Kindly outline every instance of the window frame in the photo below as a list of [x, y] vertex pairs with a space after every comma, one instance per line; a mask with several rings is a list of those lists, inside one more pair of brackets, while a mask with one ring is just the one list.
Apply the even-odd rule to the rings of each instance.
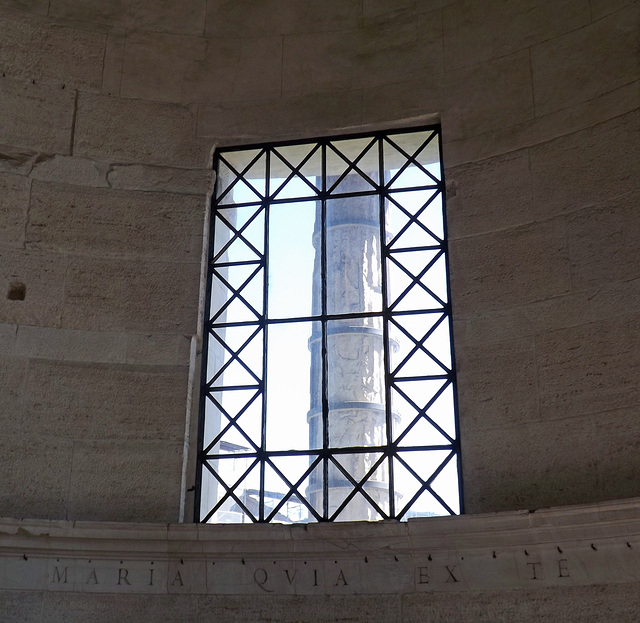
[[[382, 453], [376, 464], [376, 466], [388, 461], [389, 465], [393, 463], [392, 458], [397, 458], [398, 450], [397, 440], [393, 441], [391, 432], [393, 415], [390, 397], [393, 383], [389, 354], [389, 324], [393, 319], [393, 312], [387, 302], [388, 297], [386, 293], [387, 283], [386, 266], [391, 257], [388, 240], [381, 245], [382, 280], [383, 298], [384, 303], [381, 311], [376, 313], [362, 312], [354, 314], [344, 314], [334, 315], [326, 313], [326, 247], [323, 245], [322, 286], [323, 309], [321, 313], [305, 317], [274, 319], [267, 319], [266, 293], [267, 283], [265, 276], [265, 305], [260, 319], [256, 325], [266, 334], [267, 327], [288, 322], [308, 320], [320, 322], [323, 328], [322, 391], [322, 415], [324, 430], [323, 448], [281, 451], [270, 451], [265, 448], [266, 429], [268, 425], [266, 421], [266, 404], [265, 395], [267, 371], [265, 367], [261, 381], [262, 387], [258, 390], [261, 395], [262, 405], [262, 434], [260, 448], [242, 455], [247, 458], [255, 459], [254, 465], [259, 462], [261, 471], [259, 492], [259, 509], [257, 517], [248, 510], [232, 492], [231, 483], [229, 489], [222, 479], [218, 481], [228, 490], [224, 496], [234, 498], [253, 522], [261, 523], [274, 521], [281, 504], [269, 513], [265, 510], [265, 501], [264, 466], [271, 456], [316, 455], [315, 462], [323, 465], [323, 512], [319, 513], [306, 504], [309, 511], [317, 522], [335, 520], [349, 500], [343, 503], [339, 509], [330, 516], [328, 509], [328, 466], [335, 456], [356, 451], [361, 453], [370, 452], [374, 449]], [[371, 138], [372, 142], [380, 145], [380, 173], [383, 174], [382, 144], [386, 138], [411, 133], [430, 132], [431, 136], [425, 145], [435, 137], [438, 144], [439, 179], [433, 178], [434, 197], [438, 194], [441, 204], [443, 233], [438, 256], [443, 255], [446, 274], [446, 297], [442, 306], [442, 319], [449, 324], [450, 363], [443, 389], [451, 385], [452, 391], [453, 417], [455, 430], [451, 442], [445, 448], [450, 452], [449, 456], [427, 480], [420, 479], [423, 485], [419, 493], [430, 492], [451, 515], [464, 513], [462, 487], [462, 465], [460, 447], [460, 432], [458, 412], [458, 405], [453, 327], [453, 318], [451, 300], [451, 289], [449, 275], [449, 263], [446, 212], [446, 201], [441, 130], [439, 125], [427, 125], [414, 128], [402, 128], [323, 137], [315, 139], [301, 139], [290, 141], [277, 141], [221, 148], [214, 153], [213, 167], [216, 172], [216, 179], [210, 205], [211, 212], [208, 250], [204, 323], [202, 353], [202, 367], [201, 372], [199, 421], [198, 426], [198, 446], [196, 476], [196, 488], [194, 516], [196, 522], [207, 522], [215, 510], [216, 504], [207, 512], [203, 513], [201, 509], [201, 497], [203, 482], [203, 469], [209, 459], [222, 458], [221, 454], [215, 455], [207, 454], [204, 447], [205, 405], [212, 388], [207, 378], [209, 341], [212, 327], [211, 311], [215, 231], [217, 202], [231, 190], [227, 188], [225, 193], [218, 198], [219, 182], [218, 167], [225, 154], [244, 151], [257, 150], [267, 154], [280, 148], [316, 144], [322, 152], [322, 182], [313, 198], [322, 204], [322, 230], [323, 244], [326, 245], [326, 202], [337, 197], [332, 191], [346, 175], [356, 170], [361, 176], [364, 172], [357, 170], [358, 159], [350, 163], [343, 176], [327, 188], [326, 152], [334, 142]], [[357, 449], [351, 446], [343, 448], [329, 446], [327, 433], [329, 405], [327, 395], [327, 366], [326, 355], [327, 323], [337, 319], [370, 317], [375, 316], [382, 319], [385, 364], [384, 379], [387, 443], [380, 446], [362, 446]], [[429, 486], [450, 461], [455, 462], [458, 479], [458, 501], [459, 512], [455, 511], [442, 500]], [[376, 192], [367, 191], [364, 195], [377, 197], [380, 202], [380, 241], [385, 239], [385, 202], [389, 200], [390, 186], [399, 173], [389, 180], [375, 184]], [[402, 509], [402, 517], [395, 508], [395, 499], [393, 475], [390, 474], [389, 506], [388, 513], [384, 513], [382, 509], [376, 507], [384, 519], [392, 519], [405, 518], [414, 499]], [[359, 482], [352, 478], [348, 472], [341, 468], [353, 491], [351, 498], [360, 493], [370, 502], [374, 502], [365, 491], [366, 480], [376, 468], [375, 464], [365, 478]], [[261, 202], [265, 204], [260, 209], [268, 213], [268, 206], [279, 201], [270, 199], [269, 178], [269, 155], [266, 155], [267, 173], [264, 196]], [[268, 275], [268, 259], [269, 253], [267, 239], [265, 235], [264, 258], [260, 268]], [[287, 497], [300, 497], [299, 482], [289, 489]], [[424, 145], [413, 155], [405, 153], [407, 164], [416, 164], [419, 151]], [[289, 165], [291, 169], [290, 179], [300, 173], [301, 165]], [[428, 405], [419, 409], [417, 420], [423, 417], [428, 420], [427, 411]], [[421, 276], [409, 275], [413, 280], [411, 288], [421, 280]], [[420, 342], [415, 342], [416, 348], [424, 350], [422, 344], [428, 337], [422, 337]], [[266, 367], [267, 349], [266, 338], [263, 338], [264, 346], [264, 362]], [[422, 446], [423, 450], [444, 449], [434, 446]], [[250, 165], [243, 171], [238, 171], [241, 180], [251, 165]], [[243, 287], [235, 291], [230, 285], [233, 299]], [[350, 193], [349, 197], [361, 196], [357, 193]], [[222, 208], [229, 208], [235, 204], [225, 204]], [[230, 351], [233, 359], [239, 354]], [[293, 199], [301, 201], [310, 199]], [[269, 227], [265, 224], [265, 230]], [[311, 470], [306, 473], [307, 477]]]

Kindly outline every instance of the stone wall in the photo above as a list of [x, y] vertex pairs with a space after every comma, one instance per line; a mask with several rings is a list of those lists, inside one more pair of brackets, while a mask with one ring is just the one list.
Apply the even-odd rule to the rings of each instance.
[[182, 491], [192, 486], [192, 464], [183, 480], [185, 425], [189, 401], [190, 342], [197, 335], [200, 267], [213, 146], [441, 121], [447, 182], [452, 285], [466, 510], [474, 513], [592, 502], [640, 495], [639, 425], [640, 223], [640, 3], [627, 0], [339, 0], [197, 0], [181, 1], [3, 0], [0, 13], [0, 515], [46, 519], [168, 522], [180, 519]]

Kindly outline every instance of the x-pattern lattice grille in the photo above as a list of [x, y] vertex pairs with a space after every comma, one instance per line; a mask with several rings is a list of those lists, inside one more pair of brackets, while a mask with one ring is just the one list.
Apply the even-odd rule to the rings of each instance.
[[217, 187], [212, 204], [206, 331], [203, 359], [197, 520], [222, 522], [305, 521], [400, 518], [460, 513], [459, 456], [447, 267], [447, 251], [439, 129], [433, 128], [222, 150], [216, 156]]

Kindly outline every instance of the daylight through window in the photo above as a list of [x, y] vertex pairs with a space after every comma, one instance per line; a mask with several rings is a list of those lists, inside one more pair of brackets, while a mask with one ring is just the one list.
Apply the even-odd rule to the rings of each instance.
[[443, 176], [439, 127], [421, 129], [218, 150], [215, 160], [216, 182], [212, 208], [203, 370], [196, 519], [207, 522], [306, 522], [332, 520], [374, 520], [460, 513], [460, 465], [448, 276]]

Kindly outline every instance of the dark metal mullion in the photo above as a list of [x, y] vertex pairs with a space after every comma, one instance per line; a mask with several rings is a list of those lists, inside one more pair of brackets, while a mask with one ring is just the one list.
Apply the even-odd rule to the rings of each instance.
[[212, 508], [207, 518], [209, 518], [215, 511], [221, 507], [224, 502], [230, 497], [234, 498], [252, 520], [255, 522], [253, 515], [246, 507], [234, 492], [236, 489], [251, 470], [255, 467], [256, 461], [254, 461], [245, 471], [236, 482], [231, 485], [227, 485], [220, 475], [206, 462], [204, 464], [207, 469], [226, 490], [226, 492], [223, 496]]
[[[322, 518], [313, 507], [299, 491], [299, 487], [317, 466], [320, 459], [316, 458], [294, 485], [289, 480], [277, 466], [273, 462], [269, 457], [265, 460], [268, 461], [271, 467], [277, 474], [289, 487], [289, 491], [274, 508], [267, 519], [268, 522], [294, 494], [298, 497], [301, 503], [315, 516], [316, 520], [320, 520]], [[291, 456], [290, 451], [282, 456]], [[277, 456], [274, 453], [269, 456]]]
[[[242, 240], [258, 257], [262, 257], [263, 254], [250, 243], [242, 234], [255, 220], [262, 211], [262, 208], [258, 208], [254, 213], [247, 221], [244, 225], [237, 229], [223, 216], [218, 211], [216, 214], [217, 218], [222, 221], [228, 228], [234, 232], [234, 234], [214, 257], [212, 261], [216, 264], [216, 259], [225, 253], [231, 245], [236, 239]], [[241, 262], [236, 263], [240, 264]]]
[[429, 409], [448, 387], [451, 382], [450, 380], [442, 385], [423, 408], [419, 407], [409, 396], [396, 385], [394, 387], [399, 394], [416, 410], [417, 414], [401, 434], [395, 442], [397, 446], [408, 434], [410, 430], [421, 418], [425, 418], [429, 423], [445, 437], [450, 440], [452, 444], [456, 444], [456, 440], [451, 438], [449, 434], [436, 422], [426, 413]]
[[[309, 186], [309, 187], [316, 195], [319, 189], [314, 187], [301, 172], [302, 167], [304, 166], [319, 149], [319, 145], [316, 145], [303, 159], [297, 167], [288, 162], [282, 154], [276, 151], [275, 152], [276, 156], [287, 166], [293, 171], [286, 179], [284, 183], [279, 186], [274, 196], [277, 195], [290, 180], [297, 176]], [[272, 199], [272, 204], [276, 199]], [[283, 202], [285, 199], [281, 199]]]
[[208, 382], [210, 384], [220, 376], [230, 365], [236, 359], [256, 381], [258, 384], [261, 381], [242, 359], [240, 359], [240, 353], [255, 337], [260, 332], [261, 328], [258, 324], [256, 329], [253, 333], [242, 345], [237, 351], [235, 351], [219, 337], [215, 331], [209, 331], [208, 333], [217, 339], [220, 344], [231, 354], [231, 357], [217, 372]]
[[[436, 179], [422, 164], [417, 161], [417, 157], [420, 152], [424, 150], [437, 134], [436, 130], [432, 130], [431, 134], [412, 155], [407, 152], [395, 142], [387, 137], [386, 138], [390, 145], [399, 151], [408, 161], [394, 177], [389, 183], [389, 185], [393, 183], [412, 162], [415, 165], [425, 173], [437, 184], [441, 184], [441, 181]], [[440, 164], [442, 161], [440, 158]]]
[[231, 416], [227, 411], [215, 397], [211, 395], [211, 391], [207, 392], [208, 397], [229, 421], [207, 447], [205, 450], [205, 454], [217, 443], [222, 440], [223, 436], [234, 426], [248, 442], [252, 446], [257, 450], [259, 449], [254, 442], [237, 423], [237, 421], [247, 410], [255, 400], [260, 393], [259, 388], [252, 388], [257, 390], [255, 393], [235, 416]]
[[329, 410], [328, 387], [328, 347], [327, 292], [327, 255], [326, 242], [327, 234], [326, 230], [327, 222], [326, 210], [327, 206], [327, 142], [323, 140], [321, 148], [321, 159], [322, 173], [321, 188], [322, 192], [320, 200], [321, 204], [321, 267], [320, 271], [321, 287], [321, 390], [322, 431], [323, 439], [322, 452], [323, 456], [322, 461], [323, 477], [322, 481], [323, 501], [323, 510], [322, 514], [323, 520], [329, 520], [329, 489], [328, 485], [329, 473], [328, 451], [329, 445], [329, 437], [328, 422]]
[[[216, 276], [233, 294], [210, 320], [215, 321], [220, 315], [224, 313], [235, 299], [238, 299], [247, 306], [248, 309], [254, 313], [259, 321], [261, 316], [248, 302], [240, 293], [258, 273], [261, 267], [258, 267], [237, 290], [231, 286], [229, 282], [216, 272]], [[251, 322], [255, 325], [255, 320]]]
[[218, 201], [228, 195], [230, 190], [241, 180], [259, 197], [261, 196], [259, 191], [245, 179], [245, 175], [262, 156], [265, 150], [261, 150], [239, 174], [237, 169], [232, 165], [221, 155], [220, 159], [230, 170], [230, 171], [236, 175], [236, 179], [230, 184], [221, 196], [217, 198]]
[[264, 217], [264, 240], [263, 244], [264, 252], [263, 297], [263, 366], [262, 411], [260, 454], [259, 458], [260, 464], [259, 499], [258, 503], [259, 521], [264, 522], [265, 492], [265, 464], [264, 457], [266, 450], [267, 424], [267, 391], [268, 369], [268, 294], [269, 252], [270, 203], [268, 198], [270, 193], [270, 173], [271, 149], [265, 149], [265, 192]]
[[[414, 224], [419, 227], [436, 241], [440, 244], [434, 246], [434, 248], [441, 248], [443, 241], [418, 220], [420, 216], [424, 211], [435, 199], [441, 191], [438, 188], [431, 196], [420, 208], [415, 214], [409, 212], [405, 207], [401, 205], [393, 198], [392, 193], [386, 193], [389, 200], [409, 218], [408, 222], [404, 225], [389, 243], [389, 247], [393, 246], [398, 239]], [[395, 248], [393, 252], [398, 252]]]
[[384, 519], [388, 519], [392, 516], [387, 514], [367, 492], [363, 487], [369, 479], [384, 461], [386, 457], [386, 453], [383, 446], [380, 450], [381, 455], [360, 481], [356, 481], [340, 463], [332, 456], [331, 460], [339, 469], [347, 479], [353, 485], [353, 490], [348, 494], [340, 505], [333, 514], [332, 518], [338, 517], [340, 513], [344, 510], [351, 500], [360, 492], [365, 498]]
[[[391, 372], [389, 333], [389, 313], [387, 262], [387, 253], [386, 200], [386, 194], [381, 190], [379, 194], [379, 215], [381, 262], [381, 288], [383, 311], [383, 355], [385, 398], [385, 412], [387, 455], [389, 475], [389, 517], [395, 517], [395, 488], [393, 458], [393, 417], [391, 405], [391, 387], [390, 370]], [[380, 189], [384, 188], [385, 183], [384, 176], [384, 160], [383, 139], [379, 137], [378, 142], [379, 182]]]
[[394, 373], [404, 366], [413, 355], [420, 350], [430, 357], [433, 361], [447, 372], [450, 370], [432, 354], [426, 347], [424, 343], [433, 333], [435, 330], [442, 322], [447, 315], [443, 313], [441, 316], [421, 339], [416, 339], [403, 327], [396, 322], [393, 324], [400, 329], [402, 333], [414, 343], [414, 346], [401, 362], [394, 368]]
[[[351, 161], [343, 154], [331, 142], [329, 145], [334, 153], [340, 157], [348, 165], [347, 168], [338, 179], [331, 187], [331, 189], [325, 189], [328, 194], [341, 183], [352, 170], [358, 173], [366, 181], [371, 184], [374, 188], [378, 189], [380, 185], [376, 183], [357, 166], [358, 162], [363, 158], [365, 154], [378, 139], [375, 136], [365, 147], [354, 161]], [[375, 194], [380, 191], [377, 190]]]
[[439, 258], [444, 254], [444, 250], [441, 250], [441, 252], [436, 254], [428, 264], [420, 272], [416, 277], [404, 266], [400, 262], [394, 258], [392, 253], [389, 253], [389, 259], [408, 276], [409, 276], [412, 282], [401, 294], [395, 301], [391, 307], [397, 306], [407, 294], [412, 287], [417, 284], [429, 294], [433, 298], [446, 308], [447, 303], [441, 299], [424, 284], [420, 281], [424, 275], [428, 272]]

